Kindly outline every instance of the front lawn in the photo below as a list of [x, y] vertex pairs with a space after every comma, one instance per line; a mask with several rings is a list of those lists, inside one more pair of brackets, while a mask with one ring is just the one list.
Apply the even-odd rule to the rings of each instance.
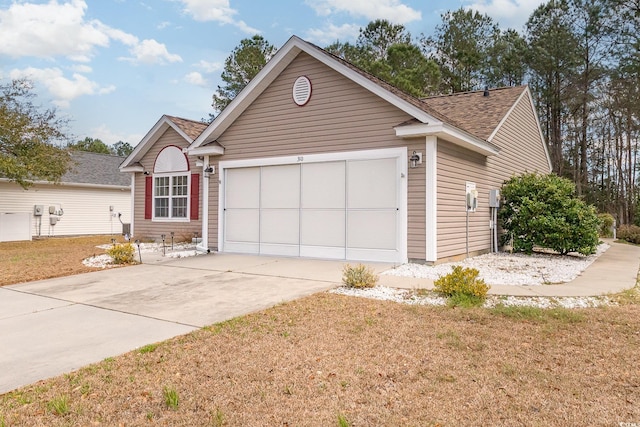
[[0, 426], [108, 425], [349, 426], [524, 425], [530, 426], [605, 425], [640, 421], [640, 306], [632, 304], [615, 307], [568, 310], [531, 308], [467, 309], [408, 305], [326, 293], [322, 293], [207, 328], [154, 345], [0, 396]]

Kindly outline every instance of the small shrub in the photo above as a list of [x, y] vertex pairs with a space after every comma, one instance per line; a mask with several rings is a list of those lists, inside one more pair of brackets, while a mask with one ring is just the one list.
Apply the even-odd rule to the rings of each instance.
[[172, 387], [165, 386], [163, 390], [163, 395], [165, 404], [167, 408], [174, 410], [178, 410], [179, 401], [179, 397], [177, 391]]
[[134, 262], [135, 248], [131, 243], [125, 243], [123, 244], [118, 244], [113, 246], [107, 250], [107, 254], [113, 259], [114, 264], [130, 264]]
[[617, 239], [624, 240], [630, 243], [636, 244], [640, 244], [640, 227], [635, 225], [623, 225], [617, 228]]
[[342, 280], [345, 285], [350, 288], [370, 288], [375, 286], [379, 278], [370, 268], [362, 264], [353, 267], [348, 264], [343, 267], [343, 275]]
[[482, 279], [478, 279], [479, 271], [474, 268], [464, 268], [460, 266], [454, 266], [452, 272], [446, 275], [440, 277], [434, 281], [434, 286], [436, 291], [454, 299], [452, 302], [459, 302], [455, 305], [477, 305], [483, 301], [486, 297], [489, 287]]
[[605, 238], [613, 238], [613, 226], [615, 221], [613, 215], [606, 213], [597, 214], [600, 221], [599, 236]]

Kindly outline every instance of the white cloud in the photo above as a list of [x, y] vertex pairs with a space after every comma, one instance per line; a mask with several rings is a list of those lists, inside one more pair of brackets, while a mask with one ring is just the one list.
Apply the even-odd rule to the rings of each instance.
[[522, 30], [528, 19], [532, 13], [538, 6], [545, 2], [540, 0], [478, 0], [476, 1], [466, 1], [470, 3], [466, 8], [478, 11], [483, 14], [487, 14], [497, 22], [503, 28], [513, 28], [519, 31]]
[[351, 0], [347, 1], [343, 0], [306, 0], [306, 4], [315, 10], [318, 15], [323, 16], [327, 16], [338, 13], [346, 13], [355, 17], [363, 17], [370, 20], [379, 19], [386, 19], [394, 23], [398, 23], [402, 24], [422, 19], [421, 12], [410, 7], [404, 4], [399, 0]]
[[208, 87], [208, 81], [203, 77], [201, 73], [197, 72], [190, 72], [184, 77], [184, 81], [185, 81], [190, 84], [202, 87]]
[[63, 56], [75, 62], [89, 62], [94, 55], [96, 48], [104, 48], [109, 46], [112, 39], [129, 47], [133, 56], [132, 61], [155, 64], [155, 63], [174, 62], [182, 60], [179, 56], [168, 52], [164, 45], [153, 40], [144, 40], [140, 42], [136, 36], [108, 26], [97, 20], [86, 21], [84, 16], [88, 4], [83, 0], [71, 0], [61, 3], [57, 0], [50, 0], [46, 3], [13, 2], [8, 8], [0, 11], [0, 54], [16, 58], [25, 57], [53, 58]]
[[191, 16], [195, 21], [214, 21], [223, 24], [230, 24], [236, 26], [242, 31], [249, 34], [258, 34], [260, 31], [247, 25], [244, 21], [233, 19], [238, 12], [230, 7], [229, 0], [180, 0], [184, 6], [184, 12]]
[[158, 24], [156, 28], [160, 30], [164, 29], [170, 26], [172, 24], [168, 21], [164, 21], [159, 24]]
[[359, 35], [360, 26], [355, 24], [344, 24], [340, 26], [336, 26], [332, 24], [328, 24], [323, 29], [311, 29], [307, 31], [306, 39], [310, 41], [324, 45], [330, 44], [338, 40], [353, 40]]
[[201, 69], [206, 73], [212, 73], [220, 70], [223, 68], [223, 64], [219, 62], [209, 62], [204, 60], [200, 60], [198, 63], [194, 64], [194, 66]]
[[71, 71], [72, 70], [79, 73], [83, 73], [85, 74], [90, 73], [94, 70], [89, 66], [85, 64], [75, 64], [70, 67]]
[[134, 58], [120, 58], [120, 59], [143, 64], [160, 64], [176, 62], [182, 62], [182, 58], [178, 55], [169, 53], [165, 45], [152, 39], [146, 39], [131, 48], [130, 51]]
[[99, 95], [111, 93], [115, 90], [115, 86], [101, 86], [96, 82], [90, 80], [85, 76], [78, 73], [74, 73], [71, 79], [67, 78], [59, 68], [47, 68], [41, 69], [30, 67], [22, 70], [16, 69], [12, 70], [9, 74], [11, 79], [26, 78], [42, 83], [54, 97], [54, 104], [63, 108], [68, 108], [71, 100], [83, 95]]
[[128, 142], [134, 147], [141, 141], [144, 136], [143, 134], [129, 134], [127, 135], [115, 132], [109, 128], [106, 124], [102, 124], [97, 127], [90, 130], [90, 135], [85, 135], [90, 137], [99, 139], [105, 143], [111, 145], [119, 141]]

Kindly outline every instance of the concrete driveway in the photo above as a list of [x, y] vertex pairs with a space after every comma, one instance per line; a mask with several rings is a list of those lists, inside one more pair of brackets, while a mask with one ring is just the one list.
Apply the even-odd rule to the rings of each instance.
[[[218, 254], [171, 260], [166, 258], [147, 260], [147, 264], [9, 286], [0, 288], [0, 393], [85, 366], [148, 344], [184, 334], [201, 327], [259, 310], [334, 287], [340, 283], [343, 262], [224, 254]], [[390, 265], [379, 264], [373, 266], [378, 272], [387, 269]]]

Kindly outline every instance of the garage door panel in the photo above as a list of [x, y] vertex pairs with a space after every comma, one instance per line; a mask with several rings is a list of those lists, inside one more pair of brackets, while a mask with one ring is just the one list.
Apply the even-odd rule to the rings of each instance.
[[345, 247], [345, 229], [346, 215], [344, 210], [303, 209], [301, 212], [301, 239], [300, 243], [303, 245], [333, 247]]
[[230, 169], [226, 170], [225, 195], [225, 205], [227, 209], [242, 208], [259, 208], [260, 196], [260, 168], [256, 167], [254, 168], [248, 168]]
[[260, 243], [287, 244], [299, 245], [299, 213], [298, 209], [262, 209], [260, 216]]
[[260, 208], [293, 208], [298, 209], [300, 204], [300, 165], [286, 165], [284, 166], [275, 166], [263, 167], [261, 175], [260, 204]]
[[397, 212], [394, 210], [382, 210], [378, 211], [367, 210], [363, 211], [348, 211], [348, 217], [347, 248], [384, 249], [397, 249], [396, 231], [397, 227]]
[[397, 205], [397, 172], [396, 174], [397, 161], [394, 157], [389, 159], [361, 160], [347, 162], [347, 207], [359, 209], [362, 208], [395, 208]]
[[302, 175], [301, 208], [308, 209], [318, 208], [322, 209], [345, 208], [345, 176], [346, 164], [343, 160], [339, 162], [311, 163], [302, 165]]
[[226, 241], [245, 242], [258, 242], [260, 237], [259, 228], [259, 209], [227, 209], [225, 212], [225, 231]]

